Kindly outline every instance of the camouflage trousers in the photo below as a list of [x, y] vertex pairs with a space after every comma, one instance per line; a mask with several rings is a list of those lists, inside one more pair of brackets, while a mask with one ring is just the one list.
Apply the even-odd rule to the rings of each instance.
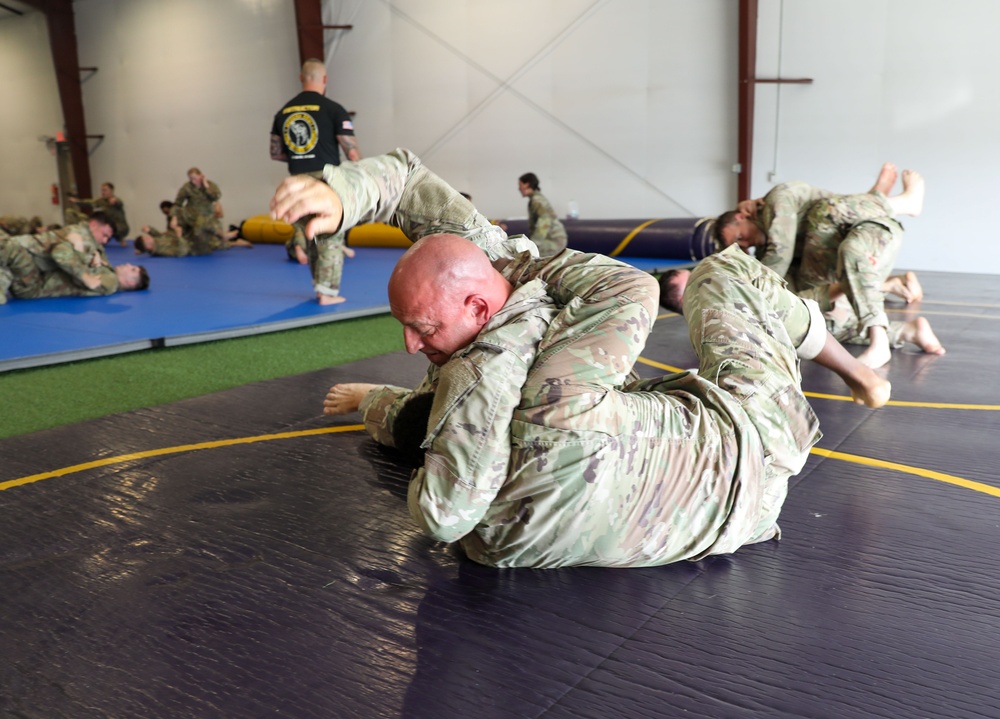
[[702, 261], [690, 276], [683, 300], [691, 341], [699, 359], [699, 375], [729, 393], [743, 408], [759, 434], [765, 457], [763, 500], [756, 527], [746, 535], [760, 542], [778, 534], [776, 522], [787, 493], [787, 479], [802, 469], [810, 449], [821, 437], [818, 420], [801, 389], [799, 356], [815, 356], [826, 339], [825, 325], [816, 305], [793, 294], [780, 276], [734, 245]]
[[151, 228], [149, 235], [153, 238], [153, 248], [146, 248], [151, 256], [170, 257], [185, 257], [192, 254], [191, 244], [186, 239], [179, 237], [172, 232], [163, 233], [155, 229]]
[[342, 231], [331, 235], [318, 235], [308, 246], [309, 264], [313, 279], [314, 290], [319, 294], [334, 296], [339, 295], [340, 286], [344, 261], [344, 249], [346, 232]]
[[[831, 333], [841, 341], [866, 341], [869, 328], [873, 326], [890, 327], [884, 307], [883, 285], [892, 270], [902, 242], [902, 228], [891, 216], [891, 210], [882, 194], [865, 194], [836, 197], [815, 202], [806, 216], [806, 231], [800, 268], [795, 280], [797, 290], [816, 300], [825, 313], [833, 312], [829, 319]], [[853, 312], [853, 317], [843, 311], [835, 312], [834, 302], [830, 300], [828, 284], [839, 283]]]
[[30, 298], [39, 296], [43, 278], [30, 253], [17, 242], [6, 241], [0, 243], [0, 304], [6, 304], [8, 291], [16, 297]]
[[[867, 329], [859, 332], [857, 316], [847, 297], [843, 294], [831, 302], [829, 294], [829, 284], [800, 292], [799, 296], [816, 301], [821, 310], [826, 321], [827, 329], [839, 342], [860, 345], [870, 345]], [[886, 329], [890, 346], [895, 349], [903, 347], [905, 343], [902, 339], [902, 333], [905, 328], [905, 323], [900, 321], [889, 321]]]
[[[289, 259], [297, 261], [296, 247], [303, 249], [307, 253], [315, 293], [337, 297], [339, 292], [343, 268], [346, 231], [342, 231], [332, 234], [317, 235], [313, 242], [309, 242], [305, 235], [305, 226], [311, 218], [307, 216], [294, 224], [295, 232], [292, 238], [286, 242], [286, 249]], [[302, 173], [323, 181], [323, 170], [306, 173]]]

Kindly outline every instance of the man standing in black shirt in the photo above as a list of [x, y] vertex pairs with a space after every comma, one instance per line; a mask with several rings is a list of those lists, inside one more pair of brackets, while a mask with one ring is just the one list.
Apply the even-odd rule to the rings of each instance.
[[[325, 165], [340, 165], [340, 148], [348, 160], [355, 161], [361, 158], [349, 113], [339, 104], [325, 96], [327, 77], [324, 64], [318, 59], [309, 59], [303, 64], [300, 76], [303, 91], [287, 102], [274, 118], [270, 140], [270, 155], [273, 160], [287, 163], [290, 174], [307, 174], [322, 180]], [[307, 242], [302, 227], [296, 223], [296, 234], [286, 245], [290, 258], [310, 265], [317, 298], [320, 304], [333, 304], [345, 301], [339, 292], [344, 253], [353, 256], [353, 251], [345, 247], [343, 234], [317, 236], [314, 242]]]

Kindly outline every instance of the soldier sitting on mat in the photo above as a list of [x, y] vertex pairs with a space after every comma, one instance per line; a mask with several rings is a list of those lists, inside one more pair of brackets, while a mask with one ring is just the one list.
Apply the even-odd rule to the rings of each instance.
[[52, 269], [40, 269], [31, 253], [17, 242], [5, 242], [0, 245], [0, 304], [6, 303], [9, 291], [16, 298], [25, 299], [80, 296], [99, 296], [113, 294], [120, 291], [144, 290], [149, 286], [149, 276], [144, 267], [130, 264], [121, 264], [112, 268], [106, 265], [81, 268], [76, 271], [63, 270], [69, 263], [60, 261], [60, 257], [77, 252], [68, 241], [53, 246], [51, 254], [58, 268]]
[[123, 202], [115, 194], [115, 189], [113, 183], [103, 182], [100, 188], [100, 196], [96, 198], [81, 199], [71, 195], [67, 196], [68, 206], [65, 212], [67, 222], [73, 224], [84, 222], [94, 211], [99, 211], [105, 214], [110, 220], [113, 227], [113, 235], [121, 245], [125, 245], [129, 230]]
[[[691, 339], [701, 359], [700, 372], [632, 381], [632, 370], [654, 320], [659, 288], [651, 275], [605, 256], [568, 250], [541, 261], [528, 250], [507, 258], [512, 239], [493, 227], [490, 242], [458, 223], [495, 257], [454, 233], [425, 236], [403, 255], [389, 282], [390, 307], [403, 326], [407, 351], [425, 353], [433, 365], [417, 391], [387, 385], [345, 384], [332, 387], [323, 408], [330, 416], [360, 410], [370, 434], [383, 444], [397, 447], [414, 428], [426, 456], [408, 486], [410, 515], [432, 538], [459, 542], [473, 560], [493, 566], [650, 566], [734, 551], [742, 545], [778, 537], [777, 523], [789, 477], [799, 472], [819, 434], [816, 418], [801, 391], [797, 357], [811, 357], [844, 377], [857, 401], [876, 408], [888, 400], [890, 385], [857, 361], [826, 332], [816, 306], [785, 290], [780, 278], [735, 248], [703, 261], [692, 277], [688, 309], [703, 320], [691, 324]], [[290, 222], [310, 213], [325, 232], [337, 229], [385, 203], [401, 227], [446, 215], [460, 196], [435, 175], [388, 164], [378, 168], [379, 195], [357, 191], [369, 184], [362, 176], [325, 185], [283, 182], [272, 202], [273, 215]], [[422, 421], [405, 415], [418, 402], [430, 406]]]

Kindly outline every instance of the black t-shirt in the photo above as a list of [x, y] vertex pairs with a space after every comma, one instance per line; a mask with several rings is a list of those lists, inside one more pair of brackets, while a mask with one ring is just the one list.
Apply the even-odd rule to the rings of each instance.
[[340, 153], [336, 135], [353, 135], [354, 131], [350, 115], [342, 106], [319, 93], [305, 90], [289, 101], [275, 116], [271, 133], [281, 138], [288, 158], [288, 168], [291, 175], [322, 170], [326, 164], [340, 165]]

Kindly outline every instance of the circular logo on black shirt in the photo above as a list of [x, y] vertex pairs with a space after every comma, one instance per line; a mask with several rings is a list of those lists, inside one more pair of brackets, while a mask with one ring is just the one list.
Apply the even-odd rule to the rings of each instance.
[[298, 112], [288, 116], [283, 125], [283, 138], [286, 146], [293, 154], [304, 154], [313, 150], [317, 145], [319, 134], [315, 120], [309, 114]]

